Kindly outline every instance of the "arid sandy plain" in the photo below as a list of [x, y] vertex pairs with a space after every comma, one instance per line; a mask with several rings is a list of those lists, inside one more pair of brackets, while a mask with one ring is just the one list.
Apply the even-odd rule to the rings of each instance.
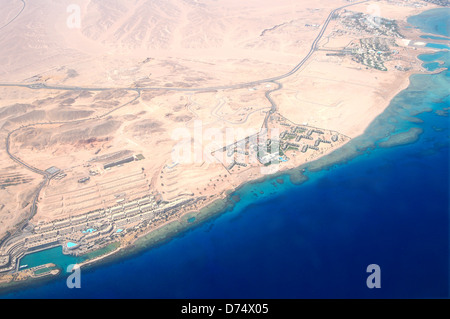
[[[0, 24], [0, 231], [0, 239], [9, 233], [13, 233], [26, 222], [37, 225], [116, 205], [117, 199], [129, 201], [151, 193], [168, 202], [180, 196], [196, 197], [205, 195], [211, 202], [244, 183], [262, 177], [264, 165], [256, 162], [232, 168], [214, 152], [230, 144], [226, 131], [240, 132], [233, 142], [259, 132], [265, 127], [283, 131], [288, 125], [323, 131], [324, 140], [337, 139], [330, 144], [320, 144], [316, 150], [301, 151], [302, 146], [285, 152], [286, 158], [277, 167], [277, 171], [291, 169], [328, 154], [359, 134], [386, 108], [393, 97], [407, 86], [411, 73], [424, 72], [416, 55], [430, 50], [413, 44], [421, 39], [414, 29], [407, 29], [406, 18], [436, 6], [423, 1], [370, 1], [359, 3], [342, 0], [218, 1], [197, 0], [25, 1], [1, 1]], [[380, 56], [384, 54], [362, 46], [363, 41], [386, 44], [381, 51], [387, 52], [381, 65], [388, 71], [358, 61], [357, 56]], [[184, 162], [173, 157], [181, 140], [192, 152]], [[134, 155], [142, 155], [139, 160], [106, 169], [105, 164]], [[40, 173], [52, 167], [59, 168], [61, 175], [46, 182]], [[379, 17], [396, 22], [398, 33], [392, 32], [391, 23], [380, 22]], [[353, 5], [336, 12], [324, 29], [327, 19], [333, 10], [347, 5]], [[302, 67], [289, 74], [304, 59]], [[74, 3], [79, 10], [74, 11], [68, 10]], [[33, 212], [34, 198], [38, 208]], [[88, 176], [88, 182], [79, 182]]]

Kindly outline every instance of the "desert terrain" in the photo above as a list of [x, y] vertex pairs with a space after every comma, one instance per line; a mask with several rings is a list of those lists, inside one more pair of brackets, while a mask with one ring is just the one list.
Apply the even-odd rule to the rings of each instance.
[[[415, 29], [405, 29], [407, 17], [436, 6], [423, 1], [365, 1], [361, 3], [342, 0], [260, 1], [156, 0], [2, 1], [0, 18], [0, 239], [29, 225], [36, 226], [102, 209], [150, 195], [169, 203], [181, 197], [215, 199], [246, 182], [277, 171], [291, 169], [328, 154], [358, 135], [386, 108], [393, 97], [408, 85], [409, 75], [424, 71], [416, 55], [429, 50], [409, 44], [419, 39]], [[238, 147], [228, 155], [229, 146], [264, 129], [285, 135], [285, 149], [275, 170], [263, 171], [264, 163], [244, 156], [242, 162], [226, 159], [238, 155]], [[109, 164], [132, 158], [129, 162]]]

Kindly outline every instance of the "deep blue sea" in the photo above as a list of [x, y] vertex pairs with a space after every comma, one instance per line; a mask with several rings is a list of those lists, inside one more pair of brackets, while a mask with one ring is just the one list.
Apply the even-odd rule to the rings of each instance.
[[[293, 185], [287, 175], [282, 176], [283, 185], [274, 179], [257, 184], [249, 184], [237, 191], [241, 200], [222, 214], [156, 247], [137, 255], [82, 272], [81, 289], [68, 290], [64, 277], [49, 283], [16, 291], [3, 296], [7, 298], [433, 298], [447, 298], [449, 293], [449, 141], [450, 75], [448, 69], [450, 59], [448, 50], [420, 57], [425, 63], [437, 63], [443, 71], [433, 75], [413, 75], [409, 88], [398, 95], [386, 111], [374, 121], [363, 136], [357, 138], [336, 153], [336, 158], [343, 156], [347, 159], [315, 171], [316, 164], [307, 167], [308, 181], [301, 185]], [[449, 36], [442, 25], [448, 19], [438, 9], [431, 12], [414, 18], [415, 25], [431, 30], [440, 30], [434, 34]], [[381, 289], [369, 289], [366, 285], [368, 264], [378, 264], [381, 269]], [[406, 145], [387, 147], [386, 142], [391, 142], [406, 132], [414, 132]], [[440, 69], [434, 64], [430, 69]]]

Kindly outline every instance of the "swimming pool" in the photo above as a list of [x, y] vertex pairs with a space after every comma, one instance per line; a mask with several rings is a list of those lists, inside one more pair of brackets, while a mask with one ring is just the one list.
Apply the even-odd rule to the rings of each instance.
[[71, 248], [77, 246], [78, 244], [71, 242], [69, 242], [66, 244], [67, 248]]
[[88, 229], [84, 231], [81, 232], [85, 233], [92, 233], [98, 230], [94, 229], [90, 228], [91, 229]]

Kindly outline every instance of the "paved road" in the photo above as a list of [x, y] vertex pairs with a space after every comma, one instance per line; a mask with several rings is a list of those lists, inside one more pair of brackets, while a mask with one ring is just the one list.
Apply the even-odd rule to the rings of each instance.
[[165, 87], [147, 87], [131, 88], [127, 87], [123, 88], [117, 87], [85, 87], [63, 86], [57, 86], [55, 85], [49, 86], [43, 83], [28, 84], [10, 83], [0, 83], [0, 86], [7, 86], [24, 87], [32, 89], [64, 90], [70, 90], [101, 91], [116, 89], [131, 90], [139, 91], [138, 90], [169, 91], [196, 92], [232, 89], [236, 89], [259, 85], [265, 83], [277, 81], [291, 76], [297, 72], [308, 60], [317, 49], [318, 42], [321, 40], [328, 26], [336, 12], [344, 8], [356, 5], [370, 1], [371, 0], [365, 0], [358, 2], [352, 3], [335, 9], [330, 13], [323, 25], [318, 35], [313, 42], [308, 53], [293, 69], [286, 73], [278, 76], [254, 81], [230, 85], [199, 88], [187, 88]]
[[[221, 86], [202, 88], [177, 88], [155, 87], [129, 88], [84, 87], [64, 86], [49, 86], [44, 83], [25, 84], [13, 83], [6, 83], [0, 84], [3, 87], [22, 87], [39, 90], [43, 89], [52, 90], [69, 90], [78, 91], [82, 90], [89, 91], [103, 91], [116, 89], [120, 89], [137, 92], [138, 96], [129, 102], [114, 109], [100, 116], [102, 118], [119, 109], [137, 100], [141, 95], [141, 91], [145, 90], [149, 90], [195, 92], [210, 91], [230, 89], [236, 89], [254, 86], [269, 82], [277, 84], [277, 88], [266, 92], [265, 95], [271, 104], [271, 108], [267, 113], [266, 117], [263, 124], [263, 128], [267, 128], [269, 118], [277, 109], [276, 104], [271, 97], [270, 94], [282, 88], [282, 84], [277, 82], [295, 74], [304, 65], [317, 49], [318, 42], [321, 40], [329, 24], [336, 12], [344, 8], [367, 2], [370, 0], [365, 0], [358, 2], [349, 4], [335, 9], [329, 14], [318, 35], [312, 44], [309, 52], [293, 69], [286, 73], [275, 77], [237, 84], [225, 86]], [[7, 153], [11, 159], [29, 170], [44, 176], [44, 180], [40, 185], [33, 199], [31, 210], [31, 217], [35, 215], [40, 192], [51, 179], [52, 177], [49, 173], [38, 169], [26, 163], [16, 156], [10, 153], [10, 140], [11, 134], [18, 130], [25, 128], [21, 127], [9, 133], [6, 139], [6, 149]], [[21, 0], [24, 6], [17, 16], [15, 17], [0, 29], [4, 28], [16, 19], [23, 11], [26, 5], [24, 0]], [[87, 121], [95, 118], [89, 118], [83, 120], [71, 121], [71, 123]], [[50, 122], [48, 123], [39, 123], [28, 126], [43, 124], [58, 124], [58, 122]], [[21, 224], [20, 230], [26, 225], [29, 219], [28, 219]], [[70, 123], [68, 122], [60, 122], [63, 123]]]
[[21, 165], [27, 169], [44, 177], [43, 181], [39, 184], [38, 188], [35, 193], [31, 204], [30, 213], [29, 217], [24, 220], [19, 224], [15, 233], [11, 237], [17, 236], [34, 216], [37, 211], [37, 205], [41, 191], [50, 181], [55, 175], [50, 174], [46, 171], [43, 171], [25, 162], [21, 159], [10, 152], [10, 143], [11, 135], [16, 132], [22, 129], [29, 127], [33, 127], [37, 125], [56, 124], [81, 123], [87, 121], [106, 117], [111, 113], [135, 101], [140, 98], [141, 94], [140, 90], [136, 90], [138, 94], [137, 96], [128, 102], [113, 109], [97, 117], [93, 117], [81, 120], [67, 121], [55, 122], [35, 123], [20, 127], [8, 133], [5, 143], [6, 145], [6, 151], [8, 155], [12, 160]]
[[84, 87], [64, 86], [49, 86], [43, 83], [28, 84], [6, 83], [0, 85], [5, 87], [8, 86], [23, 87], [33, 89], [64, 90], [74, 90], [78, 91], [82, 90], [89, 91], [102, 91], [115, 89], [132, 90], [136, 91], [140, 94], [142, 90], [165, 91], [199, 92], [206, 91], [211, 91], [229, 89], [236, 89], [259, 85], [265, 83], [273, 82], [279, 86], [276, 89], [266, 92], [266, 97], [270, 102], [272, 106], [264, 122], [263, 127], [267, 127], [268, 118], [275, 112], [277, 108], [275, 103], [270, 96], [270, 94], [281, 89], [282, 85], [276, 81], [284, 79], [293, 75], [300, 70], [300, 69], [309, 59], [317, 49], [317, 47], [334, 15], [341, 9], [363, 3], [370, 1], [371, 0], [366, 0], [354, 3], [353, 3], [334, 9], [329, 15], [323, 25], [319, 33], [313, 42], [308, 53], [293, 69], [286, 73], [275, 77], [269, 78], [243, 83], [225, 86], [220, 86], [200, 88], [179, 88], [155, 87], [127, 88]]
[[[19, 158], [14, 155], [10, 152], [10, 138], [13, 133], [24, 128], [23, 126], [12, 131], [7, 135], [6, 142], [6, 151], [10, 158], [14, 161], [31, 171], [41, 175], [46, 176], [48, 175], [48, 173], [32, 166], [26, 163]], [[29, 125], [29, 127], [33, 126], [34, 124], [33, 125]]]
[[4, 25], [0, 27], [0, 30], [6, 27], [16, 20], [24, 10], [26, 6], [26, 4], [24, 0], [21, 0], [21, 1], [23, 5], [23, 6], [19, 13], [12, 19]]

